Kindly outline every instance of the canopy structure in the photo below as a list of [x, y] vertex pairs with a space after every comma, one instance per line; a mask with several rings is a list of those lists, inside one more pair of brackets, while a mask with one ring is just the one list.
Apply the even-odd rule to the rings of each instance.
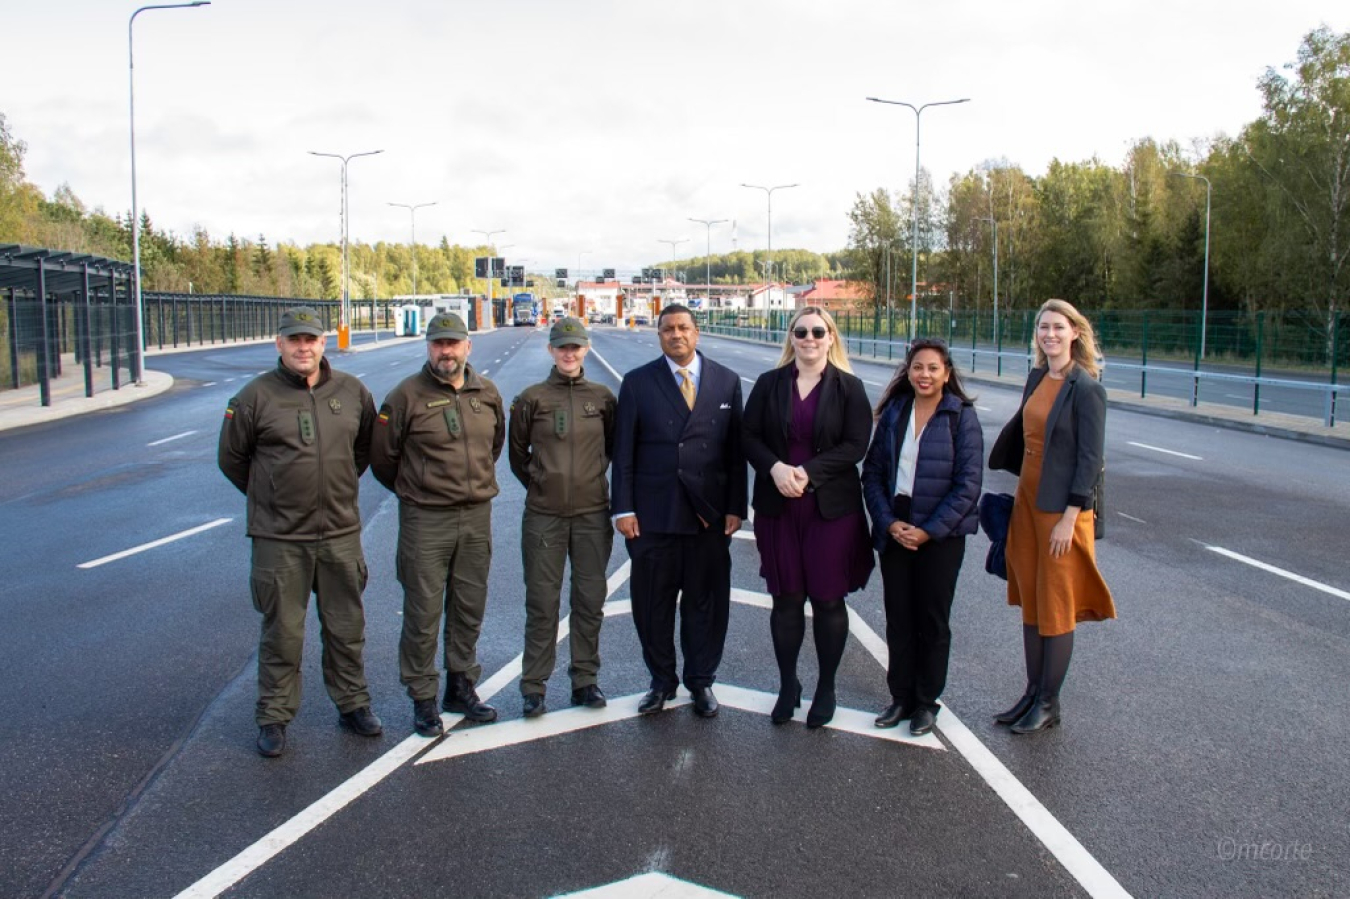
[[0, 297], [4, 297], [4, 353], [10, 388], [38, 382], [42, 406], [51, 405], [51, 380], [61, 375], [63, 354], [72, 355], [76, 362], [84, 364], [85, 396], [95, 395], [95, 371], [106, 368], [112, 390], [122, 387], [122, 371], [138, 372], [142, 355], [135, 341], [133, 264], [90, 254], [0, 243]]

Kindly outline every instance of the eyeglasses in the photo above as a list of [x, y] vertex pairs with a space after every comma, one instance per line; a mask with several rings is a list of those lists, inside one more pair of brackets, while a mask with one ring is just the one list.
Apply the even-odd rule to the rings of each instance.
[[809, 335], [815, 339], [820, 340], [825, 338], [828, 332], [827, 328], [822, 326], [817, 326], [809, 329], [805, 327], [798, 327], [793, 330], [793, 334], [797, 339], [802, 340], [806, 339]]

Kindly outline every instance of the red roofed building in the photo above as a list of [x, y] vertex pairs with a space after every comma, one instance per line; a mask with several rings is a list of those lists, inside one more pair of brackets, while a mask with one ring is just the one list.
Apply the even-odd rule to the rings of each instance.
[[872, 286], [868, 283], [843, 280], [820, 279], [813, 282], [810, 288], [797, 295], [796, 307], [817, 306], [832, 313], [861, 311], [872, 306]]

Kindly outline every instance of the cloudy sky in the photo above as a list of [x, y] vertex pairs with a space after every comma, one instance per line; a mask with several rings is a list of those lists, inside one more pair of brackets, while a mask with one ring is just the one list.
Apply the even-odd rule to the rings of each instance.
[[[1039, 175], [1051, 159], [1121, 161], [1130, 142], [1143, 137], [1192, 143], [1235, 131], [1260, 113], [1256, 82], [1266, 68], [1294, 60], [1302, 35], [1321, 24], [1350, 31], [1350, 5], [1306, 0], [1100, 3], [855, 0], [507, 0], [383, 0], [215, 0], [209, 7], [144, 12], [135, 23], [138, 192], [141, 204], [160, 228], [304, 243], [338, 239], [339, 162], [307, 154], [384, 151], [350, 163], [351, 237], [364, 242], [409, 240], [409, 214], [387, 203], [438, 203], [417, 213], [418, 242], [479, 243], [475, 230], [503, 229], [504, 255], [538, 270], [565, 267], [630, 269], [670, 258], [669, 240], [689, 239], [678, 255], [702, 255], [707, 232], [688, 218], [735, 220], [712, 228], [712, 251], [762, 248], [766, 241], [766, 194], [739, 185], [800, 184], [773, 194], [773, 245], [831, 252], [846, 245], [848, 211], [857, 192], [902, 187], [914, 174], [915, 117], [908, 109], [865, 102], [869, 95], [917, 103], [969, 97], [970, 103], [923, 113], [922, 162], [939, 180], [999, 158]], [[130, 209], [127, 20], [137, 4], [97, 0], [8, 3], [1, 107], [13, 132], [27, 143], [26, 176], [48, 194], [64, 181], [91, 207]]]

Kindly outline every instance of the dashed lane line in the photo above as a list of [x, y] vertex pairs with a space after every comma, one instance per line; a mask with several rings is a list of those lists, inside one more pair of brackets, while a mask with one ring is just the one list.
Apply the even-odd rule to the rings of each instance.
[[1203, 461], [1203, 457], [1134, 441], [1127, 441], [1128, 445], [1152, 451], [1196, 461]]
[[196, 434], [198, 430], [189, 430], [184, 432], [154, 441], [146, 444], [147, 447], [155, 447]]
[[1350, 592], [1331, 586], [1270, 564], [1219, 546], [1202, 544], [1207, 550], [1281, 577], [1345, 600], [1350, 600]]
[[76, 565], [81, 569], [91, 569], [115, 561], [192, 536], [225, 524], [234, 520], [228, 517], [217, 519], [211, 522], [162, 538], [106, 556]]

